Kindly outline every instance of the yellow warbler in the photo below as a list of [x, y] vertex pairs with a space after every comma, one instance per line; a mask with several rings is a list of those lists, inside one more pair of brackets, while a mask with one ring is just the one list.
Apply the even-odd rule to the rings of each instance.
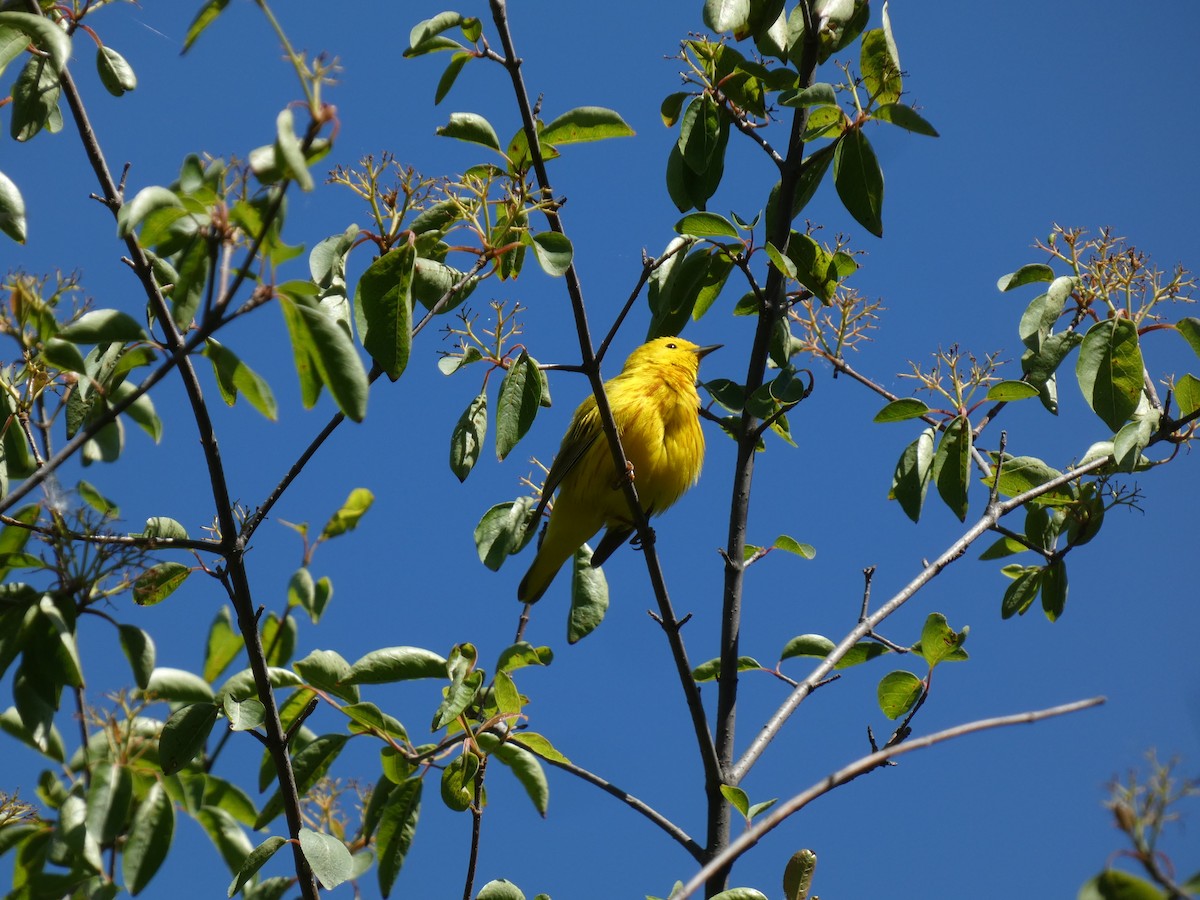
[[[648, 515], [659, 514], [677, 501], [699, 478], [706, 446], [698, 417], [700, 401], [696, 388], [700, 359], [721, 345], [701, 347], [677, 337], [659, 337], [637, 348], [628, 358], [621, 373], [605, 384], [606, 393], [636, 485], [641, 505]], [[539, 519], [555, 488], [559, 489], [544, 537], [531, 566], [518, 588], [518, 600], [531, 603], [541, 598], [563, 564], [604, 526], [608, 529], [591, 560], [598, 566], [633, 532], [632, 518], [610, 448], [603, 435], [595, 397], [590, 395], [577, 409], [547, 477], [535, 520]]]

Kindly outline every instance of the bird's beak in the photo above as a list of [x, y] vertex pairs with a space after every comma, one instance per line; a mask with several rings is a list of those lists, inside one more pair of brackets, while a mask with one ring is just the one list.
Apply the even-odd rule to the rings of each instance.
[[723, 345], [717, 344], [719, 345], [712, 345], [701, 347], [695, 351], [698, 359], [702, 359], [713, 351], [720, 349]]

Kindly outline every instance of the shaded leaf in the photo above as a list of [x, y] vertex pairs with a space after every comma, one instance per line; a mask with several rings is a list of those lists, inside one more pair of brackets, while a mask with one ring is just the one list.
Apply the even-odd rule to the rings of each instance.
[[844, 134], [837, 144], [833, 159], [835, 187], [847, 211], [865, 228], [877, 237], [882, 237], [883, 227], [881, 216], [884, 184], [883, 175], [873, 150], [861, 128], [855, 128]]

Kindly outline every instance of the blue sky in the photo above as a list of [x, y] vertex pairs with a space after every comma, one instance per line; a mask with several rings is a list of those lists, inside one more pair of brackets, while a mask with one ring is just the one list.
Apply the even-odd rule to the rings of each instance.
[[[762, 842], [736, 869], [734, 881], [776, 895], [784, 861], [801, 846], [818, 852], [816, 890], [824, 896], [971, 897], [1070, 896], [1122, 843], [1102, 805], [1105, 783], [1153, 747], [1194, 773], [1200, 760], [1200, 696], [1194, 638], [1200, 623], [1194, 583], [1196, 461], [1186, 455], [1141, 479], [1142, 512], [1113, 511], [1099, 539], [1070, 556], [1071, 594], [1062, 620], [999, 618], [1005, 578], [971, 552], [888, 622], [885, 635], [911, 644], [929, 611], [971, 628], [968, 663], [939, 668], [932, 695], [913, 725], [924, 734], [964, 721], [1105, 695], [1105, 707], [1030, 727], [985, 733], [918, 753], [822, 798]], [[864, 233], [825, 183], [804, 215], [867, 252], [853, 284], [888, 307], [879, 331], [850, 362], [900, 394], [912, 388], [894, 374], [948, 345], [1018, 359], [1017, 318], [1032, 293], [998, 294], [995, 279], [1041, 257], [1030, 245], [1053, 225], [1114, 228], [1165, 267], [1197, 264], [1196, 86], [1200, 69], [1193, 45], [1200, 14], [1191, 3], [1104, 3], [891, 5], [909, 100], [942, 132], [937, 141], [878, 126], [869, 131], [886, 176], [883, 240]], [[298, 656], [329, 647], [351, 660], [378, 646], [419, 645], [442, 653], [469, 639], [489, 662], [510, 641], [519, 611], [514, 595], [526, 557], [493, 574], [478, 563], [470, 533], [484, 509], [519, 495], [530, 454], [548, 461], [586, 385], [574, 374], [551, 375], [554, 405], [504, 464], [488, 451], [461, 487], [445, 463], [452, 426], [480, 384], [472, 369], [447, 379], [436, 368], [439, 335], [423, 333], [404, 378], [373, 389], [366, 422], [340, 428], [276, 509], [276, 520], [322, 522], [355, 486], [372, 489], [377, 502], [356, 532], [319, 550], [312, 570], [335, 583], [331, 610], [319, 627], [302, 624]], [[883, 402], [817, 366], [815, 393], [790, 417], [798, 449], [772, 442], [757, 464], [749, 539], [762, 545], [784, 532], [817, 547], [813, 562], [772, 554], [749, 572], [742, 650], [769, 665], [790, 636], [813, 631], [838, 639], [857, 621], [863, 567], [877, 565], [873, 596], [886, 599], [963, 530], [932, 497], [918, 527], [886, 498], [894, 462], [916, 429], [869, 422]], [[586, 5], [514, 3], [513, 27], [529, 90], [543, 96], [544, 119], [581, 104], [613, 107], [636, 129], [636, 138], [570, 147], [550, 171], [576, 255], [594, 334], [603, 334], [638, 276], [642, 251], [661, 252], [679, 216], [664, 191], [663, 168], [674, 135], [659, 122], [660, 99], [678, 88], [677, 40], [701, 27], [699, 3]], [[550, 670], [520, 673], [533, 727], [568, 755], [703, 835], [701, 772], [665, 640], [645, 611], [653, 602], [640, 555], [622, 549], [605, 567], [614, 603], [601, 630], [573, 648], [564, 641], [567, 587], [559, 581], [536, 608], [527, 638], [556, 650]], [[139, 89], [117, 101], [99, 89], [85, 38], [77, 36], [75, 68], [111, 166], [131, 161], [130, 189], [172, 181], [185, 153], [242, 154], [273, 139], [275, 115], [298, 94], [291, 73], [253, 4], [236, 2], [184, 58], [178, 52], [196, 4], [119, 5], [88, 20], [138, 71]], [[410, 26], [438, 7], [354, 4], [276, 9], [294, 45], [339, 57], [344, 72], [330, 95], [342, 125], [329, 165], [388, 150], [428, 175], [456, 172], [486, 158], [486, 151], [433, 136], [452, 111], [484, 112], [505, 138], [519, 123], [499, 67], [473, 62], [440, 108], [431, 103], [443, 58], [402, 59]], [[690, 859], [643, 820], [589, 786], [552, 770], [550, 815], [541, 820], [506, 772], [491, 776], [478, 883], [500, 876], [558, 899], [663, 895], [694, 871]], [[69, 124], [62, 134], [6, 146], [0, 168], [20, 185], [30, 207], [28, 245], [5, 247], [5, 269], [78, 269], [95, 304], [140, 314], [136, 290]], [[261, 500], [333, 411], [328, 401], [302, 412], [279, 313], [266, 307], [222, 339], [269, 379], [281, 403], [279, 423], [216, 403], [216, 426], [237, 499], [250, 507]], [[695, 664], [717, 654], [720, 571], [734, 445], [712, 429], [703, 481], [658, 524], [659, 550], [676, 609], [695, 614], [684, 635]], [[874, 700], [879, 665], [854, 669], [806, 702], [743, 785], [753, 800], [791, 796], [867, 750], [865, 727], [889, 733]], [[84, 476], [120, 502], [132, 529], [151, 514], [176, 517], [195, 534], [213, 519], [198, 446], [174, 383], [155, 398], [169, 429], [158, 447], [130, 428], [125, 459]], [[122, 597], [109, 612], [154, 634], [161, 665], [199, 668], [206, 630], [223, 596], [198, 576], [161, 606], [140, 610]], [[397, 892], [432, 897], [460, 895], [469, 819], [445, 810], [431, 789]], [[531, 265], [517, 284], [489, 282], [471, 300], [482, 316], [491, 297], [528, 306], [525, 340], [541, 362], [577, 362], [565, 289]], [[1107, 433], [1067, 382], [1060, 417], [1014, 407], [1004, 414], [1010, 449], [1062, 467]], [[196, 825], [182, 823], [178, 851], [145, 896], [213, 896], [229, 879]], [[368, 218], [349, 192], [328, 185], [289, 199], [288, 238], [311, 245]], [[293, 532], [274, 521], [259, 531], [249, 565], [258, 602], [278, 610], [301, 551]], [[741, 292], [732, 289], [686, 336], [727, 348], [705, 360], [702, 376], [739, 378], [752, 329], [727, 312]], [[726, 178], [710, 209], [752, 216], [772, 181], [759, 154], [735, 139]], [[82, 636], [91, 698], [129, 682], [111, 630], [93, 624]], [[419, 734], [438, 700], [437, 687], [422, 683], [363, 692]], [[763, 674], [742, 680], [739, 749], [784, 697], [782, 684]], [[1198, 367], [1181, 340], [1164, 333], [1146, 339], [1153, 377]], [[30, 750], [7, 744], [2, 788], [30, 793], [41, 763]], [[257, 766], [258, 744], [234, 739], [218, 774], [234, 779]], [[345, 777], [376, 779], [375, 750], [355, 740], [339, 764]], [[618, 340], [605, 374], [642, 338], [649, 314], [639, 305]], [[1200, 866], [1176, 828], [1165, 843], [1185, 876]], [[317, 714], [314, 729], [339, 730], [336, 716]], [[809, 668], [793, 660], [784, 671], [802, 678]], [[351, 279], [366, 265], [361, 252], [351, 258]]]

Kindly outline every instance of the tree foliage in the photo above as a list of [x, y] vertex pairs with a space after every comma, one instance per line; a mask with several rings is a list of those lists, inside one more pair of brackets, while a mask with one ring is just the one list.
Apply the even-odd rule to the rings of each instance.
[[[577, 145], [634, 135], [621, 113], [591, 104], [543, 113], [527, 85], [503, 1], [491, 0], [486, 18], [445, 11], [412, 26], [404, 66], [445, 66], [432, 102], [443, 103], [468, 64], [508, 80], [521, 127], [505, 139], [482, 112], [448, 112], [440, 136], [469, 145], [479, 161], [461, 172], [424, 176], [388, 155], [337, 163], [332, 62], [296, 52], [268, 4], [258, 2], [297, 74], [298, 100], [269, 115], [274, 139], [241, 159], [188, 154], [170, 182], [127, 191], [108, 168], [68, 62], [92, 37], [101, 86], [124, 103], [135, 101], [139, 82], [126, 57], [104, 44], [103, 4], [39, 5], [0, 12], [0, 69], [7, 67], [9, 132], [14, 141], [49, 140], [73, 121], [139, 294], [85, 301], [77, 276], [9, 273], [0, 326], [6, 345], [0, 466], [0, 664], [13, 694], [0, 726], [46, 759], [34, 807], [3, 797], [0, 852], [11, 854], [16, 895], [102, 897], [146, 891], [169, 854], [181, 816], [196, 822], [230, 872], [229, 894], [267, 900], [296, 887], [306, 898], [350, 880], [398, 894], [423, 816], [465, 812], [473, 825], [464, 896], [523, 898], [509, 881], [474, 885], [481, 822], [495, 771], [509, 772], [539, 815], [548, 812], [551, 767], [615, 793], [694, 861], [671, 896], [760, 897], [733, 868], [750, 846], [822, 794], [912, 751], [974, 731], [1086, 709], [1092, 700], [916, 735], [921, 708], [936, 701], [934, 669], [968, 659], [968, 625], [930, 607], [916, 633], [885, 638], [882, 624], [975, 544], [1009, 582], [992, 603], [1005, 619], [1039, 606], [1051, 622], [1068, 613], [1068, 571], [1104, 534], [1106, 515], [1136, 499], [1132, 479], [1178, 460], [1200, 414], [1200, 381], [1190, 372], [1156, 387], [1155, 333], [1174, 330], [1200, 356], [1200, 320], [1177, 314], [1194, 283], [1182, 267], [1166, 272], [1112, 233], [1055, 227], [1028, 264], [998, 279], [998, 290], [1021, 298], [1019, 371], [953, 345], [903, 374], [923, 396], [897, 396], [846, 361], [875, 325], [880, 306], [853, 287], [863, 259], [843, 235], [830, 240], [804, 217], [820, 184], [831, 182], [847, 215], [871, 236], [885, 235], [884, 166], [872, 138], [883, 128], [936, 139], [938, 130], [909, 102], [888, 12], [864, 2], [709, 0], [702, 9], [705, 28], [678, 46], [684, 86], [661, 101], [662, 122], [676, 135], [664, 164], [665, 188], [680, 217], [661, 254], [645, 259], [626, 305], [608, 322], [587, 307], [551, 176]], [[374, 395], [405, 375], [427, 326], [438, 322], [452, 339], [438, 367], [462, 386], [463, 411], [449, 436], [448, 468], [465, 483], [492, 446], [499, 461], [521, 446], [552, 397], [544, 359], [565, 350], [524, 344], [524, 307], [495, 300], [486, 325], [462, 305], [480, 287], [529, 277], [530, 261], [566, 295], [576, 325], [579, 355], [618, 467], [626, 469], [599, 370], [616, 332], [644, 318], [647, 338], [681, 333], [706, 316], [729, 315], [741, 337], [740, 377], [707, 380], [704, 418], [737, 447], [724, 560], [720, 655], [698, 664], [689, 657], [634, 479], [623, 485], [692, 732], [676, 751], [695, 753], [704, 769], [705, 839], [570, 760], [538, 725], [530, 670], [552, 665], [554, 650], [524, 640], [530, 609], [516, 610], [517, 637], [492, 659], [482, 654], [468, 613], [453, 647], [379, 646], [351, 658], [309, 636], [328, 610], [335, 588], [315, 564], [319, 547], [371, 525], [372, 490], [356, 487], [318, 530], [295, 524], [302, 564], [276, 579], [287, 588], [274, 612], [246, 569], [255, 534], [302, 471], [327, 465], [321, 446], [333, 432], [365, 420]], [[893, 596], [873, 599], [867, 570], [860, 616], [843, 636], [787, 632], [769, 657], [745, 655], [739, 640], [746, 572], [777, 550], [802, 566], [817, 550], [786, 533], [761, 546], [748, 538], [748, 504], [760, 451], [788, 452], [818, 371], [833, 370], [878, 395], [874, 425], [901, 433], [889, 496], [914, 523], [940, 502], [965, 529]], [[741, 784], [803, 702], [838, 671], [874, 671], [879, 711], [895, 730], [829, 779], [784, 798], [752, 800]], [[240, 506], [220, 451], [210, 403], [245, 404], [272, 422], [282, 411], [270, 382], [244, 362], [242, 319], [290, 346], [300, 406], [312, 409], [326, 393], [338, 411], [309, 445], [282, 448], [291, 463], [268, 494]], [[129, 426], [159, 442], [165, 426], [193, 428], [204, 454], [213, 525], [199, 537], [165, 514], [122, 534], [118, 503], [77, 475], [81, 464], [121, 465]], [[144, 610], [207, 578], [224, 598], [203, 611], [197, 671], [161, 666]], [[286, 228], [288, 198], [314, 189], [326, 156], [335, 164], [328, 179], [362, 201], [365, 224], [333, 222], [307, 254]], [[1087, 441], [1065, 458], [1041, 451], [1038, 431], [995, 434], [1009, 405], [1038, 406], [1053, 430], [1060, 391], [1078, 391], [1095, 416]], [[473, 535], [481, 564], [496, 571], [533, 540], [535, 501], [526, 494], [483, 511]], [[585, 546], [575, 558], [566, 633], [573, 644], [601, 626], [609, 606], [608, 584]], [[787, 684], [787, 698], [740, 754], [734, 744], [737, 697], [763, 672]], [[712, 209], [735, 141], [760, 151], [764, 190], [721, 212]], [[343, 810], [343, 753], [354, 741], [379, 753], [356, 820]], [[120, 654], [128, 661], [128, 689], [104, 700], [88, 688], [89, 653]], [[28, 239], [27, 204], [19, 185], [0, 172], [0, 231], [13, 242]], [[780, 873], [788, 900], [808, 897], [817, 875], [814, 851], [799, 849]], [[213, 771], [228, 742], [262, 745], [259, 770], [223, 777]], [[218, 39], [227, 0], [206, 0], [182, 46]], [[432, 682], [437, 701], [416, 712], [379, 686]], [[108, 645], [81, 652], [79, 621], [91, 616], [112, 624]], [[1090, 886], [1095, 896], [1138, 896], [1122, 877], [1108, 872]], [[155, 406], [168, 379], [181, 384], [187, 409]], [[279, 852], [291, 854], [291, 875], [265, 878], [259, 872]], [[701, 702], [700, 684], [711, 684], [716, 704]], [[78, 734], [60, 728], [75, 709]], [[607, 331], [596, 345], [588, 317]]]

